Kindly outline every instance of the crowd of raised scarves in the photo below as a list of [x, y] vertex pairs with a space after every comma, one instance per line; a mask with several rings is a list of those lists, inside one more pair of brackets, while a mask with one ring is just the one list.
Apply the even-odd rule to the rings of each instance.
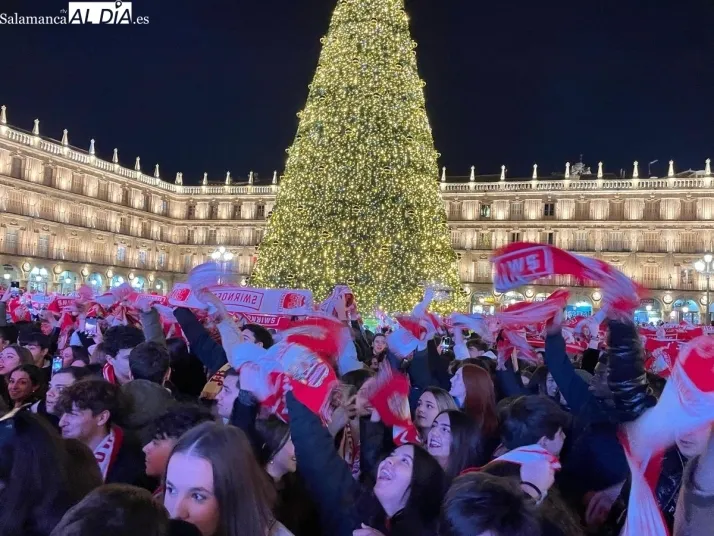
[[[522, 369], [545, 363], [584, 438], [598, 438], [587, 421], [592, 397], [585, 396], [573, 375], [575, 369], [567, 355], [600, 348], [609, 357], [607, 379], [618, 395], [601, 405], [611, 413], [603, 420], [617, 424], [614, 433], [629, 469], [629, 506], [624, 509], [622, 534], [666, 534], [675, 527], [658, 502], [657, 485], [664, 454], [681, 438], [710, 427], [712, 419], [712, 343], [704, 328], [686, 325], [635, 328], [631, 318], [645, 291], [608, 264], [543, 245], [514, 244], [494, 254], [494, 290], [504, 292], [548, 276], [566, 274], [597, 283], [603, 294], [603, 306], [595, 317], [563, 321], [562, 312], [569, 298], [567, 291], [558, 290], [543, 302], [515, 304], [492, 316], [453, 314], [445, 318], [429, 312], [430, 294], [409, 314], [381, 318], [380, 332], [385, 334], [388, 350], [375, 375], [361, 385], [359, 395], [372, 420], [389, 430], [397, 450], [422, 445], [430, 452], [440, 448], [428, 438], [439, 433], [439, 425], [423, 427], [422, 397], [433, 387], [449, 387], [458, 407], [469, 406], [463, 377], [470, 368], [461, 367], [451, 379], [441, 363], [428, 360], [440, 347], [435, 341], [448, 332], [455, 336], [454, 357], [459, 365], [471, 359], [474, 339], [492, 350], [493, 359], [479, 361], [495, 380], [499, 398], [525, 393]], [[197, 354], [213, 373], [204, 394], [209, 399], [221, 389], [222, 375], [229, 370], [239, 371], [242, 389], [250, 392], [263, 413], [290, 423], [300, 473], [314, 496], [324, 528], [346, 535], [362, 516], [359, 508], [347, 509], [343, 498], [361, 496], [351, 489], [365, 472], [359, 463], [368, 461], [343, 444], [350, 442], [349, 433], [343, 433], [341, 447], [330, 457], [331, 438], [326, 433], [351, 394], [340, 379], [364, 368], [363, 362], [370, 357], [354, 297], [347, 287], [337, 287], [328, 300], [315, 307], [306, 291], [276, 291], [235, 287], [221, 281], [221, 268], [210, 263], [191, 273], [187, 284], [179, 286], [167, 297], [138, 294], [125, 285], [97, 298], [83, 288], [77, 296], [49, 298], [45, 316], [64, 334], [82, 327], [76, 324], [94, 315], [112, 323], [144, 323], [143, 327], [185, 336], [193, 347], [201, 347], [195, 335], [198, 326], [205, 334], [219, 332], [221, 344]], [[522, 468], [540, 466], [540, 474], [572, 474], [557, 484], [570, 493], [578, 477], [557, 454], [537, 442], [512, 448], [480, 436], [484, 422], [471, 435], [484, 440], [473, 451], [481, 450], [478, 467], [469, 466], [478, 456], [472, 456], [457, 471], [443, 464], [451, 479], [483, 471], [497, 462], [519, 464]], [[413, 524], [436, 531], [438, 513], [425, 508], [392, 512], [374, 489], [382, 519], [379, 527], [361, 527], [353, 530], [394, 532], [394, 527]], [[276, 333], [277, 342], [269, 350], [243, 340], [239, 321], [256, 321], [282, 329]], [[644, 367], [668, 380], [657, 405], [645, 401]], [[8, 304], [9, 315], [18, 320], [42, 304], [28, 296]], [[597, 502], [605, 489], [580, 489]], [[534, 486], [541, 501], [552, 482]], [[111, 382], [113, 372], [108, 364], [104, 376]], [[243, 428], [253, 434], [249, 421]], [[430, 483], [438, 489], [436, 476]]]

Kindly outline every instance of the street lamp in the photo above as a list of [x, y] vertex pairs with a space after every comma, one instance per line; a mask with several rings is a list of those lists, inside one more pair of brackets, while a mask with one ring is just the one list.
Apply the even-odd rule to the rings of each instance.
[[711, 324], [710, 303], [710, 279], [714, 271], [714, 262], [713, 264], [714, 257], [711, 253], [707, 253], [699, 260], [694, 263], [694, 266], [697, 272], [706, 277], [706, 293], [707, 325]]
[[226, 250], [225, 246], [221, 246], [215, 251], [211, 254], [211, 258], [215, 261], [221, 261], [228, 262], [232, 260], [234, 256], [231, 252]]

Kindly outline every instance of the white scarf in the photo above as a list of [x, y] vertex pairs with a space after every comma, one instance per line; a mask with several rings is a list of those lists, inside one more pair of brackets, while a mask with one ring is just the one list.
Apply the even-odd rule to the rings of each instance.
[[107, 475], [111, 464], [115, 448], [116, 440], [116, 435], [114, 429], [111, 429], [109, 433], [99, 444], [94, 451], [95, 458], [99, 466], [102, 476], [103, 481], [106, 481]]

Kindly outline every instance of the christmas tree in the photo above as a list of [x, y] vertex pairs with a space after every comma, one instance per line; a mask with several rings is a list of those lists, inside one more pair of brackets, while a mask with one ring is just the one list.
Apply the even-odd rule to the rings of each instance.
[[349, 284], [362, 311], [369, 313], [377, 307], [389, 312], [409, 311], [422, 298], [425, 285], [434, 284], [449, 290], [448, 299], [440, 304], [442, 309], [462, 308], [464, 302], [444, 208], [438, 189], [438, 158], [427, 116], [422, 82], [417, 73], [416, 44], [411, 38], [403, 0], [339, 0], [327, 36], [321, 39], [323, 47], [304, 110], [298, 113], [299, 125], [293, 146], [289, 149], [285, 172], [251, 280], [252, 286], [309, 288], [318, 300], [324, 299], [336, 284]]

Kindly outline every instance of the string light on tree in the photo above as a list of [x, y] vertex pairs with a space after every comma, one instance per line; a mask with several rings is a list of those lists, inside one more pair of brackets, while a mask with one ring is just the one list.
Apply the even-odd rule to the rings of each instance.
[[287, 160], [285, 172], [251, 280], [252, 286], [310, 288], [318, 300], [324, 299], [336, 284], [350, 284], [363, 311], [374, 311], [379, 305], [387, 312], [408, 311], [423, 297], [422, 281], [433, 281], [450, 290], [448, 299], [437, 304], [442, 311], [465, 307], [445, 212], [438, 190], [439, 170], [431, 130], [426, 112], [422, 82], [417, 74], [416, 44], [411, 38], [403, 0], [339, 0], [328, 33], [321, 40], [323, 48], [304, 109], [298, 113], [299, 126]]

